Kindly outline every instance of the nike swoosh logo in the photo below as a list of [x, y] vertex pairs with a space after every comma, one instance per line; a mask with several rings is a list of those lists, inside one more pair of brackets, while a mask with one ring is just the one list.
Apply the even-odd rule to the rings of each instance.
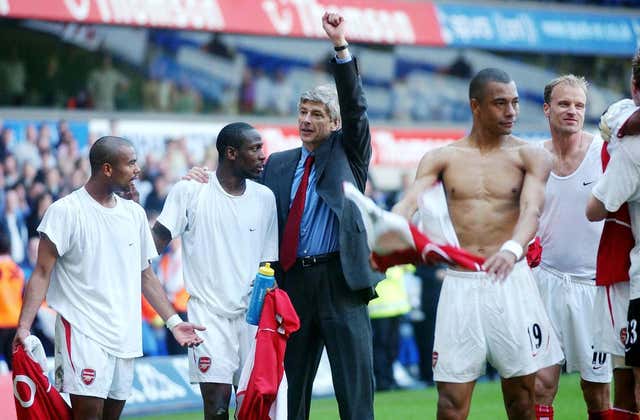
[[591, 181], [589, 182], [584, 182], [582, 183], [584, 187], [585, 186], [589, 185], [591, 184], [595, 182], [596, 181]]
[[255, 228], [249, 228], [249, 231], [252, 232], [256, 230]]
[[131, 246], [135, 243], [133, 242], [128, 244], [130, 245], [128, 246]]

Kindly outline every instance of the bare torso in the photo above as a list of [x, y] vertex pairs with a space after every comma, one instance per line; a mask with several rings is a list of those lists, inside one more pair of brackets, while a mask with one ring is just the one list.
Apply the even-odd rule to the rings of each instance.
[[525, 172], [525, 164], [522, 155], [527, 153], [527, 143], [510, 136], [500, 147], [485, 151], [471, 145], [466, 138], [458, 141], [443, 149], [444, 166], [441, 175], [446, 192], [450, 216], [461, 246], [470, 251], [486, 257], [493, 255], [505, 241], [510, 239], [519, 217], [520, 194], [522, 190]]

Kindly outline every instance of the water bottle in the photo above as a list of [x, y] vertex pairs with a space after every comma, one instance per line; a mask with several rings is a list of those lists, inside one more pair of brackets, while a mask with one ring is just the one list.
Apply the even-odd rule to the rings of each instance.
[[259, 322], [266, 293], [268, 288], [273, 288], [275, 284], [274, 271], [270, 266], [270, 262], [260, 268], [254, 282], [253, 290], [246, 317], [247, 323], [254, 325], [258, 325]]

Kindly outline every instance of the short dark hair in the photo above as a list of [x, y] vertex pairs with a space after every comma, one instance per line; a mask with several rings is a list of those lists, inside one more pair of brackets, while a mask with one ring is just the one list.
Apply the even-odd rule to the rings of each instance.
[[632, 82], [636, 89], [640, 89], [640, 50], [638, 50], [632, 60], [632, 77], [633, 81]]
[[117, 158], [122, 147], [127, 146], [133, 148], [133, 145], [130, 141], [120, 137], [112, 136], [105, 136], [98, 139], [92, 146], [89, 153], [89, 157], [92, 175], [99, 172], [101, 166], [105, 163], [113, 164]]
[[481, 100], [484, 95], [486, 85], [491, 82], [495, 82], [507, 84], [514, 80], [504, 71], [496, 68], [485, 68], [477, 73], [472, 79], [469, 86], [469, 99], [474, 99]]
[[217, 136], [216, 147], [219, 156], [218, 157], [219, 162], [223, 162], [226, 148], [230, 146], [237, 149], [243, 145], [247, 137], [245, 134], [248, 131], [255, 130], [255, 128], [249, 124], [244, 122], [235, 122], [227, 125], [222, 128]]

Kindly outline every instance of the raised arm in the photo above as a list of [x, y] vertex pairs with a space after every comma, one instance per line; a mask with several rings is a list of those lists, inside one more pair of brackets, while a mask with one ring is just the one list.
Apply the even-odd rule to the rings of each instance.
[[[341, 124], [343, 136], [343, 144], [354, 173], [363, 188], [366, 181], [366, 174], [371, 156], [371, 137], [369, 123], [367, 115], [367, 105], [361, 81], [358, 72], [357, 61], [351, 57], [345, 35], [346, 24], [342, 16], [334, 13], [325, 13], [322, 19], [323, 27], [334, 48], [340, 49], [336, 53], [336, 61], [333, 65], [334, 75], [340, 108]], [[342, 63], [341, 60], [350, 60]]]
[[519, 205], [520, 213], [511, 240], [507, 241], [498, 252], [489, 258], [484, 265], [485, 270], [499, 279], [504, 279], [511, 271], [517, 259], [522, 257], [523, 251], [534, 236], [538, 228], [539, 220], [544, 204], [545, 187], [552, 167], [552, 156], [543, 148], [525, 146], [520, 150], [525, 172]]
[[37, 259], [34, 270], [26, 287], [23, 299], [23, 304], [15, 337], [13, 341], [13, 347], [24, 344], [24, 339], [30, 335], [30, 329], [49, 288], [51, 272], [58, 257], [58, 253], [54, 244], [45, 234], [41, 233], [41, 237], [39, 241]]
[[444, 148], [439, 148], [426, 153], [422, 158], [418, 167], [415, 181], [405, 192], [402, 199], [394, 205], [392, 212], [400, 215], [406, 219], [411, 221], [418, 208], [418, 200], [425, 190], [434, 184], [441, 176], [446, 166], [446, 155], [449, 151]]

